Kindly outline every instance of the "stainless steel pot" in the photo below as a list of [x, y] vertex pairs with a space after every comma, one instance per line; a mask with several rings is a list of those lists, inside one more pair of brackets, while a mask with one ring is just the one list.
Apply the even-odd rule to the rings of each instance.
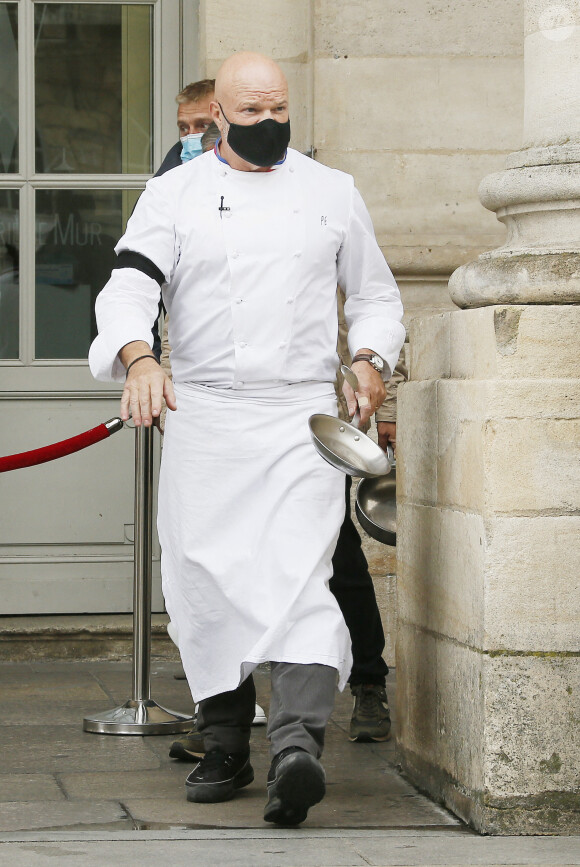
[[355, 512], [362, 527], [369, 535], [378, 541], [393, 547], [396, 543], [396, 468], [394, 465], [389, 475], [376, 478], [362, 478], [357, 487], [355, 505]]
[[[388, 449], [386, 454], [370, 437], [358, 429], [360, 417], [358, 409], [351, 424], [325, 414], [316, 414], [310, 417], [309, 424], [313, 444], [321, 456], [332, 465], [346, 474], [368, 478], [375, 478], [389, 473], [394, 459], [392, 449]], [[350, 385], [358, 392], [358, 381], [355, 374], [347, 367], [343, 365], [341, 369]]]

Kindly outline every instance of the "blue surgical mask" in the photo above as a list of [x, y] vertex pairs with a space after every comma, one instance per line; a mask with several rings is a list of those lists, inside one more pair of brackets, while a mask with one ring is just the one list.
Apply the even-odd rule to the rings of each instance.
[[203, 133], [199, 133], [195, 134], [191, 134], [179, 138], [182, 144], [181, 161], [186, 162], [202, 154], [202, 145], [201, 140]]

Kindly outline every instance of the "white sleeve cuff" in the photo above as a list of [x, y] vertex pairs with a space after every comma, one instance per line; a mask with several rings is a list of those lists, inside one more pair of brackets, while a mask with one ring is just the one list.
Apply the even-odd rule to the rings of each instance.
[[152, 349], [153, 339], [151, 328], [147, 323], [134, 323], [119, 322], [111, 324], [98, 334], [91, 346], [89, 352], [89, 367], [96, 380], [123, 382], [125, 378], [125, 368], [119, 358], [118, 354], [125, 344], [135, 341], [145, 341]]
[[365, 318], [352, 324], [348, 333], [348, 345], [352, 357], [362, 348], [371, 349], [382, 357], [388, 370], [383, 370], [383, 378], [386, 382], [390, 378], [397, 363], [401, 348], [405, 340], [406, 332], [404, 325], [394, 319]]

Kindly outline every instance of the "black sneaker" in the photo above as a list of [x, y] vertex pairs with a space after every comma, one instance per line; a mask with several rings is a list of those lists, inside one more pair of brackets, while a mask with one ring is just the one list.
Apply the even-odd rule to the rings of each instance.
[[391, 721], [386, 692], [384, 686], [372, 684], [360, 684], [351, 687], [351, 691], [354, 697], [354, 707], [350, 725], [349, 738], [351, 742], [384, 742], [390, 738]]
[[307, 752], [298, 747], [288, 747], [274, 757], [268, 775], [268, 800], [264, 814], [265, 821], [287, 826], [298, 825], [306, 819], [309, 808], [323, 799], [325, 792], [325, 773], [319, 761]]
[[211, 803], [229, 800], [234, 797], [236, 790], [248, 785], [254, 780], [254, 772], [249, 760], [249, 751], [227, 754], [219, 749], [211, 749], [187, 777], [186, 784], [186, 793], [188, 801], [203, 803]]

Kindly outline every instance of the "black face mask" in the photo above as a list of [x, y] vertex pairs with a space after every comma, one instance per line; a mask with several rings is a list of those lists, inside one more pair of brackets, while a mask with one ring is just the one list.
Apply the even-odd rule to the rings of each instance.
[[269, 118], [258, 123], [249, 125], [243, 125], [229, 122], [220, 103], [220, 108], [225, 119], [229, 125], [227, 136], [227, 141], [232, 150], [240, 157], [248, 163], [261, 167], [272, 167], [284, 157], [290, 138], [290, 121], [279, 122]]

